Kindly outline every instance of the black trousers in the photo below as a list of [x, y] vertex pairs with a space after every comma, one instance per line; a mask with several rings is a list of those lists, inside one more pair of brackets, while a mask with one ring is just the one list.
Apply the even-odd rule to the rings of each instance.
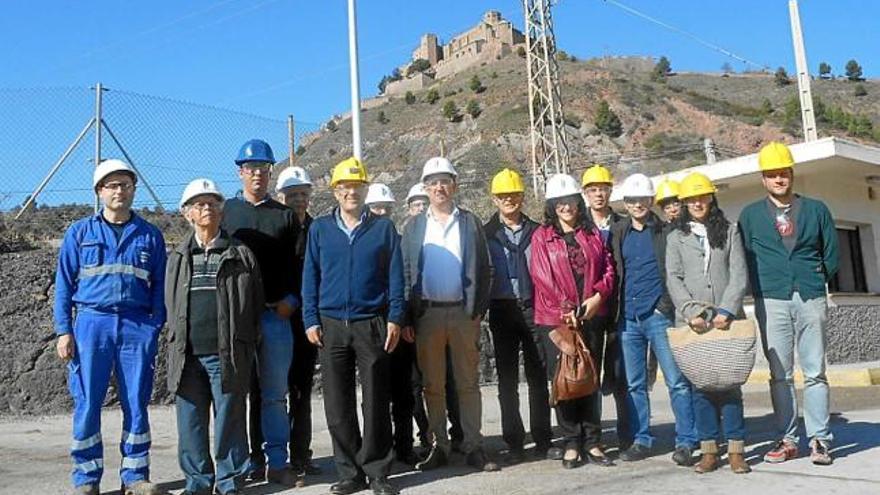
[[[555, 408], [557, 421], [564, 439], [566, 448], [583, 448], [588, 450], [601, 444], [601, 409], [595, 402], [601, 402], [602, 393], [598, 391], [586, 397], [558, 402]], [[602, 343], [604, 339], [604, 328], [595, 321], [584, 321], [581, 330], [586, 345], [595, 361], [597, 372], [601, 365], [598, 361], [602, 351]], [[549, 338], [549, 332], [554, 328], [542, 326], [538, 329], [541, 335], [541, 355], [547, 371], [547, 380], [552, 380], [556, 370], [559, 356], [559, 350]]]
[[552, 436], [547, 378], [548, 374], [539, 349], [542, 344], [541, 334], [534, 326], [533, 310], [528, 307], [520, 307], [516, 300], [493, 300], [490, 306], [489, 323], [493, 339], [498, 380], [498, 388], [503, 438], [510, 449], [522, 449], [525, 442], [525, 431], [519, 405], [519, 355], [522, 350], [526, 380], [528, 385], [531, 437], [538, 448], [546, 449], [551, 446]]
[[416, 358], [415, 345], [400, 339], [397, 346], [390, 356], [391, 379], [391, 410], [394, 434], [394, 450], [398, 457], [406, 456], [413, 451], [413, 420], [416, 403], [413, 387], [413, 370]]
[[318, 348], [310, 343], [305, 334], [300, 310], [297, 310], [292, 320], [292, 327], [294, 335], [294, 350], [293, 361], [288, 375], [290, 435], [289, 452], [291, 464], [298, 464], [303, 465], [308, 462], [311, 456], [312, 426], [312, 418], [311, 399], [314, 380], [315, 369], [318, 353]]
[[[311, 394], [313, 386], [316, 361], [318, 352], [317, 347], [311, 344], [306, 337], [303, 326], [301, 310], [298, 309], [291, 318], [291, 327], [294, 339], [294, 350], [293, 361], [288, 373], [290, 436], [288, 449], [291, 463], [299, 463], [303, 464], [309, 460], [312, 435], [311, 406]], [[256, 365], [254, 366], [251, 378], [250, 391], [250, 405], [248, 414], [250, 453], [251, 462], [256, 466], [264, 466], [265, 460], [262, 446], [263, 440], [261, 425], [261, 395]]]
[[[448, 431], [453, 448], [461, 444], [464, 435], [460, 419], [460, 409], [454, 375], [452, 369], [451, 358], [448, 347], [446, 353], [446, 388], [447, 416], [450, 426]], [[414, 360], [411, 372], [412, 380], [412, 394], [414, 398], [414, 409], [413, 414], [418, 430], [418, 436], [422, 445], [431, 446], [432, 440], [429, 436], [429, 427], [423, 392], [423, 378], [416, 358]]]
[[[596, 324], [604, 328], [603, 342], [604, 354], [600, 353], [594, 357], [598, 369], [603, 369], [602, 390], [604, 395], [612, 394], [614, 398], [616, 411], [616, 430], [619, 447], [625, 448], [633, 443], [634, 434], [629, 420], [630, 416], [627, 400], [627, 385], [623, 354], [618, 332], [608, 317], [597, 317]], [[601, 418], [602, 401], [600, 400], [595, 403]]]
[[[385, 317], [377, 316], [369, 319], [348, 322], [322, 317], [323, 346], [319, 354], [321, 364], [325, 414], [332, 442], [335, 462], [339, 477], [344, 480], [361, 478], [365, 475], [372, 479], [383, 478], [389, 475], [392, 462], [392, 437], [390, 413], [390, 355], [383, 349], [387, 333]], [[356, 372], [359, 377], [362, 391], [363, 434], [361, 434], [357, 413]]]

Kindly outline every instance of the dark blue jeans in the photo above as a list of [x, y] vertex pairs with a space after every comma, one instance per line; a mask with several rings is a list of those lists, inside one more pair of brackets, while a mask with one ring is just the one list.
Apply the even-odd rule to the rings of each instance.
[[[224, 494], [236, 489], [236, 481], [245, 475], [249, 466], [248, 446], [246, 433], [245, 392], [222, 393], [219, 355], [215, 355], [187, 356], [176, 398], [179, 464], [186, 478], [186, 490], [194, 492], [210, 492], [215, 486], [218, 493]], [[214, 463], [211, 458], [209, 446], [209, 429], [212, 403], [214, 412]]]
[[729, 390], [714, 392], [694, 390], [693, 397], [694, 411], [698, 436], [701, 441], [708, 440], [720, 441], [719, 422], [727, 440], [744, 440], [745, 434], [745, 429], [742, 396], [741, 388], [737, 387]]
[[649, 345], [656, 356], [668, 390], [675, 419], [675, 445], [693, 448], [697, 441], [695, 429], [691, 385], [681, 372], [674, 360], [666, 332], [673, 324], [667, 317], [656, 311], [650, 316], [640, 320], [621, 319], [619, 330], [623, 352], [628, 389], [628, 400], [631, 424], [634, 432], [634, 442], [651, 448], [654, 439], [650, 432], [650, 405], [647, 387], [647, 350]]

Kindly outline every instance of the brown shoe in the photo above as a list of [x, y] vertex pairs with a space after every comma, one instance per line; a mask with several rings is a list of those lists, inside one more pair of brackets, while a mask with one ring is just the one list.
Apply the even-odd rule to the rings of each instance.
[[730, 440], [728, 444], [728, 462], [732, 471], [737, 474], [743, 474], [751, 472], [751, 468], [745, 460], [744, 457], [744, 440]]
[[695, 472], [701, 474], [711, 472], [716, 470], [718, 466], [718, 450], [716, 442], [713, 439], [708, 441], [701, 441], [700, 446], [702, 455], [698, 463], [695, 467]]

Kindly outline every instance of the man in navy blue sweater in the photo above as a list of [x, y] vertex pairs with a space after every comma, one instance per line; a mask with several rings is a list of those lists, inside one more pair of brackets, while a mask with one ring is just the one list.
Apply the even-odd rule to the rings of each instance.
[[[389, 406], [390, 394], [390, 356], [400, 337], [400, 325], [404, 318], [404, 274], [399, 239], [391, 219], [372, 215], [364, 205], [367, 182], [366, 170], [359, 160], [351, 158], [338, 164], [333, 171], [330, 184], [338, 205], [331, 213], [316, 219], [310, 227], [302, 282], [303, 318], [308, 340], [319, 347], [326, 419], [332, 440], [335, 462], [341, 480], [331, 486], [330, 493], [338, 495], [351, 494], [365, 489], [367, 476], [375, 495], [394, 495], [399, 492], [387, 481], [392, 461], [392, 436]], [[362, 385], [364, 426], [363, 437], [358, 428], [355, 365]]]

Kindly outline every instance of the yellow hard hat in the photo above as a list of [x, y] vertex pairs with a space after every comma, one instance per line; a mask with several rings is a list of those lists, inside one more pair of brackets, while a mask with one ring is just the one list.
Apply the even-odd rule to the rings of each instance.
[[592, 183], [613, 185], [613, 180], [610, 170], [599, 164], [594, 164], [585, 171], [582, 176], [582, 188]]
[[520, 174], [509, 168], [505, 168], [499, 172], [493, 177], [491, 185], [491, 194], [521, 193], [525, 191], [525, 188]]
[[679, 198], [680, 185], [678, 182], [665, 178], [657, 185], [656, 191], [655, 202], [659, 203], [661, 201], [672, 198]]
[[331, 175], [330, 188], [334, 187], [340, 182], [345, 181], [349, 181], [367, 183], [368, 181], [366, 168], [361, 161], [352, 157], [338, 163], [334, 168]]
[[715, 186], [707, 176], [698, 172], [692, 172], [681, 181], [679, 191], [678, 197], [682, 200], [708, 194], [714, 194], [717, 190]]
[[758, 157], [759, 168], [762, 172], [788, 168], [792, 168], [795, 162], [789, 148], [784, 144], [779, 142], [773, 141], [761, 148]]

